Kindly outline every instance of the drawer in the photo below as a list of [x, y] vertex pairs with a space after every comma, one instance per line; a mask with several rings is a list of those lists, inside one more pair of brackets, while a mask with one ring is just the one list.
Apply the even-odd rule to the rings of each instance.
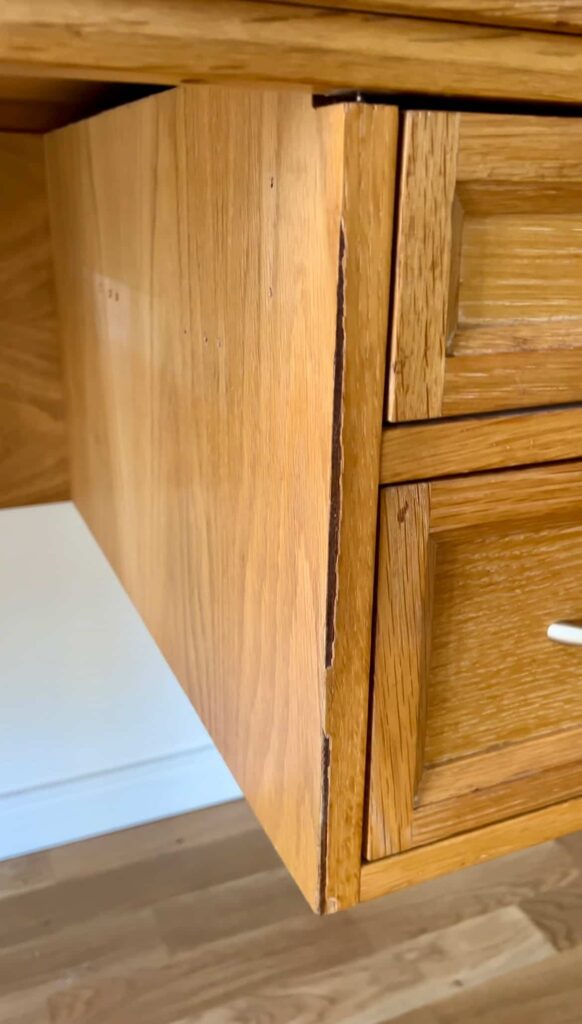
[[409, 421], [490, 411], [578, 402], [582, 399], [582, 120], [566, 118], [409, 111], [404, 119], [387, 416], [390, 421]]
[[557, 620], [582, 620], [582, 464], [567, 465], [384, 488], [381, 500], [367, 848], [368, 859], [379, 858], [566, 800], [582, 793], [582, 649], [560, 645], [547, 638], [548, 625]]

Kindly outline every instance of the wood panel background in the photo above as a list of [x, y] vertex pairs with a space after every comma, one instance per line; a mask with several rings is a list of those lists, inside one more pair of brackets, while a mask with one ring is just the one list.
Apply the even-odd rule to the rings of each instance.
[[69, 495], [69, 486], [60, 353], [57, 335], [53, 276], [45, 182], [43, 137], [23, 134], [0, 134], [0, 508], [63, 499]]

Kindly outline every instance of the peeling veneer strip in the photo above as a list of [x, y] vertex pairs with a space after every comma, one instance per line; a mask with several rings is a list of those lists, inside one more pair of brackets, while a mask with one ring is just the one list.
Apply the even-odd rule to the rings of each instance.
[[337, 593], [337, 576], [339, 548], [341, 505], [341, 481], [343, 461], [342, 448], [343, 391], [345, 348], [345, 235], [343, 223], [340, 223], [338, 270], [336, 335], [334, 366], [333, 424], [332, 428], [329, 536], [325, 666], [328, 670], [333, 663]]
[[321, 762], [322, 782], [321, 825], [319, 887], [319, 900], [317, 909], [320, 914], [328, 912], [326, 901], [327, 864], [328, 832], [329, 790], [329, 782], [331, 751], [331, 745], [329, 737], [324, 734], [322, 738], [322, 757]]

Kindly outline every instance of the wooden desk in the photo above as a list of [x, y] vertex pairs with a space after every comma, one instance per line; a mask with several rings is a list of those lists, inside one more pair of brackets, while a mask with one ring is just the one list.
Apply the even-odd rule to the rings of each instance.
[[80, 4], [7, 0], [0, 13], [0, 420], [0, 505], [47, 501], [71, 493], [312, 908], [327, 913], [431, 876], [576, 829], [582, 825], [581, 652], [549, 641], [545, 631], [553, 619], [582, 620], [582, 362], [582, 120], [582, 3], [361, 0], [321, 3], [91, 0]]

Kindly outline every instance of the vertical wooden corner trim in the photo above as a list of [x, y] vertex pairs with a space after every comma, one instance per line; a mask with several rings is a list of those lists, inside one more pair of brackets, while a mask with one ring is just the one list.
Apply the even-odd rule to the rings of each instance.
[[339, 441], [341, 458], [340, 507], [333, 650], [326, 681], [325, 738], [329, 745], [328, 805], [324, 821], [325, 877], [322, 889], [322, 910], [330, 912], [358, 902], [361, 866], [365, 766], [380, 452], [386, 352], [391, 239], [398, 126], [398, 114], [394, 108], [361, 104], [346, 107], [342, 226], [345, 246], [340, 254], [339, 324], [343, 360], [335, 375], [341, 374], [341, 405], [335, 411], [341, 418]]
[[430, 484], [407, 484], [382, 491], [378, 568], [376, 640], [370, 761], [370, 783], [367, 848], [367, 859], [374, 860], [406, 849], [410, 846], [414, 799], [422, 770], [426, 694], [425, 690], [432, 596], [433, 552], [429, 538]]
[[413, 111], [406, 114], [404, 122], [396, 256], [387, 416], [390, 421], [431, 419], [441, 415], [447, 334], [450, 326], [449, 301], [454, 274], [453, 213], [459, 128], [459, 114], [435, 111]]

